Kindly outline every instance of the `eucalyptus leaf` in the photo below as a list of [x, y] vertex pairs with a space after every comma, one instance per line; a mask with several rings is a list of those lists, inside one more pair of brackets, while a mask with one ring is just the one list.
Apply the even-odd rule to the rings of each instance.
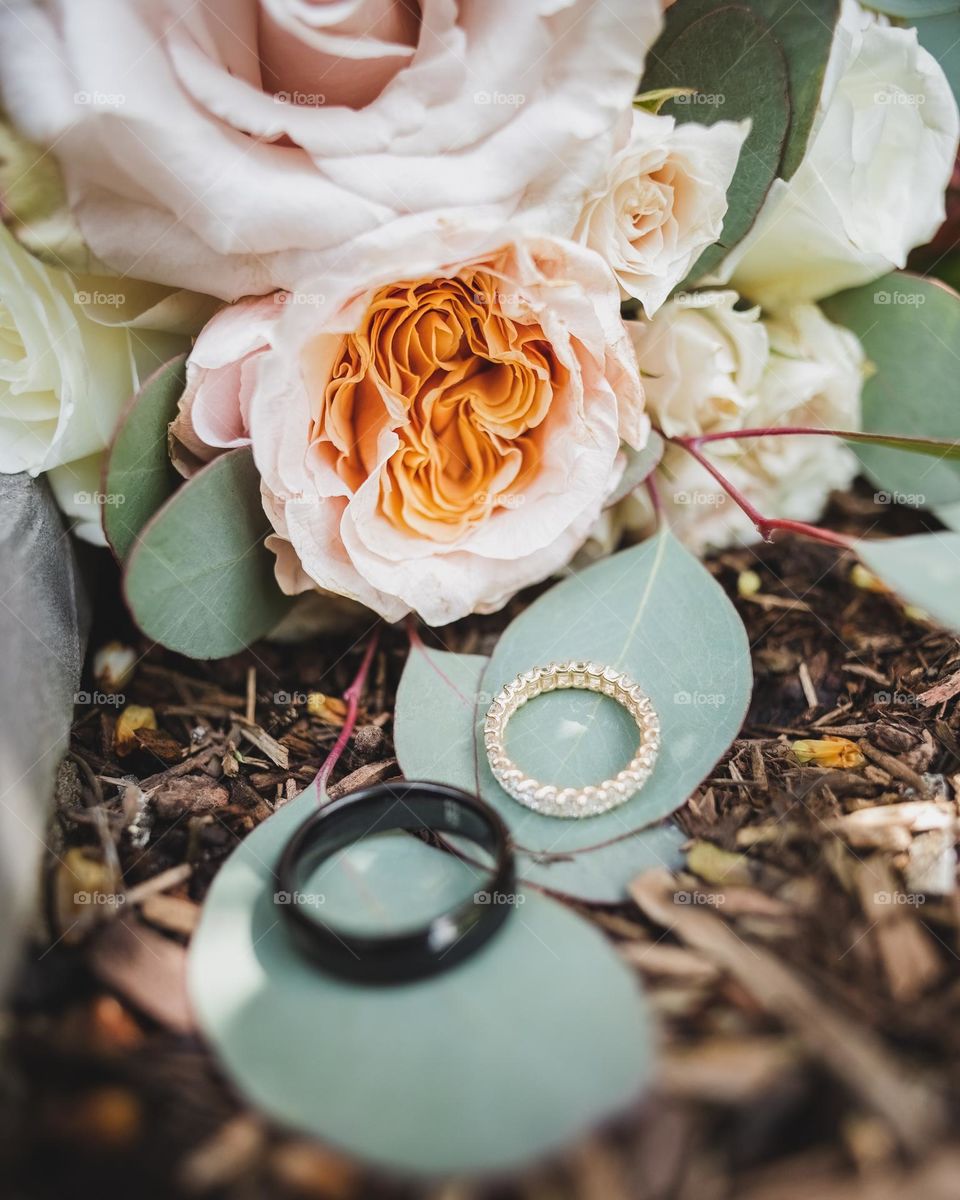
[[[566, 578], [529, 605], [504, 631], [483, 674], [479, 689], [475, 745], [460, 751], [456, 773], [450, 779], [474, 786], [504, 817], [518, 846], [542, 862], [614, 843], [666, 818], [677, 809], [710, 771], [738, 733], [749, 703], [752, 677], [746, 632], [732, 604], [704, 566], [668, 530]], [[532, 666], [570, 659], [593, 660], [625, 670], [648, 693], [660, 717], [663, 743], [655, 769], [643, 789], [618, 809], [580, 821], [542, 816], [511, 799], [492, 778], [480, 734], [484, 710], [506, 681]], [[524, 770], [541, 780], [566, 786], [582, 786], [608, 778], [627, 762], [636, 748], [637, 731], [627, 713], [610, 699], [580, 690], [544, 694], [518, 711], [507, 730], [508, 750]], [[416, 680], [412, 676], [398, 698], [396, 742], [404, 770], [451, 769], [433, 728], [421, 720], [405, 698], [417, 694]], [[468, 673], [452, 681], [469, 703], [471, 680]], [[447, 688], [442, 675], [435, 672], [434, 688]], [[422, 669], [411, 656], [407, 671]]]
[[728, 190], [728, 208], [719, 242], [706, 250], [688, 276], [688, 284], [714, 269], [729, 250], [750, 231], [779, 168], [790, 121], [788, 73], [784, 55], [767, 22], [745, 4], [715, 7], [693, 20], [686, 19], [698, 13], [699, 0], [690, 5], [681, 0], [668, 11], [665, 33], [657, 42], [642, 83], [643, 92], [676, 86], [696, 88], [696, 95], [667, 101], [661, 110], [679, 120], [709, 125], [721, 120], [751, 119], [752, 127], [742, 149], [734, 178]]
[[[851, 329], [860, 339], [873, 369], [863, 388], [863, 429], [869, 433], [960, 440], [960, 379], [956, 366], [956, 349], [960, 344], [960, 296], [942, 283], [895, 271], [867, 285], [845, 291], [821, 302], [828, 318]], [[860, 444], [854, 447], [867, 475], [884, 492], [920, 506], [944, 505], [960, 500], [960, 465], [951, 453], [924, 464], [894, 448]]]
[[[481, 680], [488, 661], [484, 656], [454, 654], [414, 644], [405, 666], [396, 700], [394, 739], [398, 760], [406, 777], [441, 781], [490, 798], [501, 790], [487, 771], [480, 778], [480, 756], [483, 752], [476, 737], [477, 721], [493, 697], [481, 693]], [[681, 847], [686, 837], [676, 826], [660, 823], [600, 847], [554, 857], [519, 851], [517, 856], [519, 877], [554, 892], [595, 903], [622, 903], [628, 883], [646, 868], [659, 865], [677, 869], [682, 863]]]
[[171, 464], [167, 445], [167, 429], [176, 414], [177, 405], [185, 387], [186, 371], [186, 355], [180, 355], [161, 367], [147, 380], [122, 417], [106, 457], [102, 490], [107, 500], [102, 509], [103, 527], [108, 543], [121, 561], [125, 559], [142, 528], [182, 481]]
[[921, 609], [945, 628], [960, 633], [960, 533], [950, 531], [915, 535], [891, 539], [855, 541], [853, 549], [864, 565], [905, 601]]
[[664, 448], [664, 440], [657, 431], [651, 430], [646, 444], [642, 450], [635, 451], [625, 445], [621, 448], [627, 459], [627, 463], [621, 480], [608, 502], [608, 506], [619, 502], [646, 480], [662, 459]]
[[950, 13], [942, 15], [912, 18], [911, 22], [916, 30], [920, 44], [932, 54], [940, 64], [949, 82], [955, 96], [960, 102], [960, 15]]
[[[527, 889], [499, 932], [479, 952], [452, 970], [416, 983], [379, 988], [337, 981], [312, 965], [292, 948], [274, 901], [272, 869], [290, 833], [316, 808], [316, 790], [312, 787], [244, 839], [213, 881], [189, 955], [189, 989], [200, 1024], [228, 1075], [253, 1105], [280, 1121], [382, 1166], [425, 1174], [500, 1170], [540, 1157], [637, 1098], [651, 1074], [651, 1034], [645, 1006], [634, 977], [597, 930], [563, 905]], [[409, 927], [473, 893], [485, 878], [463, 861], [404, 834], [384, 834], [350, 848], [320, 869], [303, 890], [322, 900], [324, 918], [364, 932]]]
[[863, 6], [868, 9], [889, 16], [908, 19], [910, 21], [949, 14], [960, 13], [960, 0], [863, 0]]
[[218, 457], [175, 492], [143, 528], [128, 559], [124, 577], [124, 590], [131, 612], [144, 633], [166, 647], [195, 658], [216, 658], [235, 653], [275, 627], [289, 608], [289, 600], [280, 591], [274, 577], [273, 556], [263, 541], [272, 530], [260, 504], [259, 477], [249, 450], [241, 448]]
[[[806, 0], [802, 5], [793, 0], [736, 0], [740, 4], [751, 9], [768, 27], [767, 36], [778, 44], [786, 60], [790, 102], [790, 123], [778, 174], [788, 180], [802, 161], [818, 109], [826, 70], [840, 13], [841, 0]], [[675, 39], [694, 22], [718, 9], [717, 0], [678, 0], [667, 12], [664, 31], [653, 50], [659, 58]]]

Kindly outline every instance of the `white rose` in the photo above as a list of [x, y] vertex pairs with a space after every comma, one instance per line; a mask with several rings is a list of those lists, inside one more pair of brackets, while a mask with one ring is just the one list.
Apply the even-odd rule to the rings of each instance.
[[[815, 305], [800, 305], [764, 320], [756, 308], [745, 312], [734, 309], [735, 292], [702, 293], [704, 306], [696, 309], [670, 301], [651, 322], [628, 322], [645, 380], [648, 409], [654, 424], [673, 436], [689, 436], [722, 431], [786, 425], [850, 430], [858, 428], [865, 358], [859, 342], [851, 332], [829, 322]], [[841, 440], [818, 436], [774, 435], [769, 437], [718, 441], [702, 447], [724, 476], [766, 516], [813, 522], [820, 516], [832, 490], [848, 486], [857, 473], [857, 459]], [[655, 480], [671, 528], [696, 552], [756, 541], [759, 536], [751, 521], [698, 462], [680, 446], [669, 445]], [[627, 499], [617, 517], [628, 528], [647, 533], [652, 525], [652, 511], [642, 488]], [[653, 379], [651, 365], [671, 373]]]
[[63, 168], [72, 209], [92, 251], [114, 271], [232, 298], [286, 288], [352, 257], [359, 245], [390, 248], [398, 223], [421, 238], [471, 216], [501, 221], [527, 213], [532, 231], [570, 235], [588, 191], [612, 154], [617, 125], [632, 101], [644, 58], [663, 21], [658, 0], [421, 0], [234, 0], [226, 6], [175, 0], [31, 0], [0, 6], [0, 86], [6, 108], [23, 132], [52, 150]]
[[889, 26], [851, 0], [844, 0], [815, 128], [804, 159], [791, 181], [775, 181], [753, 230], [724, 263], [720, 274], [743, 294], [767, 306], [816, 299], [868, 281], [905, 264], [909, 250], [930, 240], [945, 217], [944, 194], [957, 153], [958, 107], [939, 63], [918, 44], [915, 30]]
[[628, 141], [613, 158], [604, 181], [589, 196], [578, 226], [577, 237], [604, 257], [616, 275], [623, 294], [640, 300], [648, 317], [656, 311], [705, 249], [719, 238], [727, 206], [726, 191], [734, 175], [743, 142], [749, 133], [750, 122], [722, 122], [709, 126], [692, 123], [678, 125], [671, 117], [638, 110], [633, 113]]
[[[181, 339], [109, 325], [86, 314], [96, 309], [99, 294], [81, 290], [69, 274], [43, 264], [22, 248], [5, 228], [0, 225], [0, 321], [4, 331], [0, 343], [0, 473], [26, 472], [35, 476], [47, 471], [61, 507], [79, 522], [74, 531], [88, 540], [102, 542], [97, 505], [101, 453], [111, 440], [121, 411], [139, 385], [140, 373], [152, 370], [182, 345]], [[105, 281], [103, 287], [116, 287], [118, 282]], [[109, 292], [108, 300], [121, 293]]]

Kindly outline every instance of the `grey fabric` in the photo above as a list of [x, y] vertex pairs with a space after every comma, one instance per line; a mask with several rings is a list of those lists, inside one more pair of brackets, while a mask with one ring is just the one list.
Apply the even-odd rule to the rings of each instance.
[[73, 707], [82, 667], [86, 632], [86, 613], [71, 540], [45, 483], [24, 475], [0, 476], [0, 912], [4, 916], [0, 947], [0, 991], [5, 989], [37, 897], [44, 839], [58, 765], [67, 747]]

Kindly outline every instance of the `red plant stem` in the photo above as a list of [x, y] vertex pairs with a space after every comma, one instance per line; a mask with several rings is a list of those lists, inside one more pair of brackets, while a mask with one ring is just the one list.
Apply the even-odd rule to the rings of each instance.
[[856, 439], [857, 431], [838, 430], [814, 427], [792, 426], [778, 426], [774, 427], [756, 427], [738, 430], [723, 431], [687, 437], [668, 439], [687, 447], [691, 445], [698, 446], [711, 442], [725, 440], [737, 440], [771, 436], [792, 435], [828, 436], [842, 440], [851, 438]]
[[663, 519], [663, 505], [654, 478], [654, 471], [651, 471], [644, 481], [645, 486], [651, 503], [657, 527], [661, 526]]
[[355, 728], [360, 700], [374, 655], [379, 641], [380, 627], [378, 623], [369, 640], [356, 676], [343, 694], [343, 699], [347, 705], [347, 710], [342, 728], [334, 745], [319, 769], [316, 778], [316, 782], [321, 804], [326, 792], [326, 783], [343, 752]]
[[697, 447], [698, 442], [710, 436], [706, 434], [704, 438], [671, 439], [699, 462], [751, 520], [764, 541], [772, 541], [772, 535], [778, 531], [795, 533], [831, 545], [849, 549], [852, 545], [851, 538], [802, 522], [787, 519], [767, 518], [719, 470]]

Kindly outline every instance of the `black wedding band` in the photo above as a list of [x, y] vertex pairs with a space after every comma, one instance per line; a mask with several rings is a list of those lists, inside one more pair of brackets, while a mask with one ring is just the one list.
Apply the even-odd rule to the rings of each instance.
[[[365, 983], [393, 983], [413, 981], [447, 970], [476, 952], [500, 928], [516, 898], [515, 866], [507, 829], [497, 813], [481, 800], [453, 787], [433, 782], [397, 781], [365, 788], [319, 810], [297, 829], [282, 853], [276, 871], [278, 893], [275, 898], [297, 947], [320, 967], [342, 978]], [[458, 834], [491, 854], [494, 863], [474, 894], [417, 929], [379, 936], [359, 935], [330, 925], [319, 917], [316, 904], [302, 903], [303, 883], [318, 865], [342, 849], [375, 834], [396, 830]]]

